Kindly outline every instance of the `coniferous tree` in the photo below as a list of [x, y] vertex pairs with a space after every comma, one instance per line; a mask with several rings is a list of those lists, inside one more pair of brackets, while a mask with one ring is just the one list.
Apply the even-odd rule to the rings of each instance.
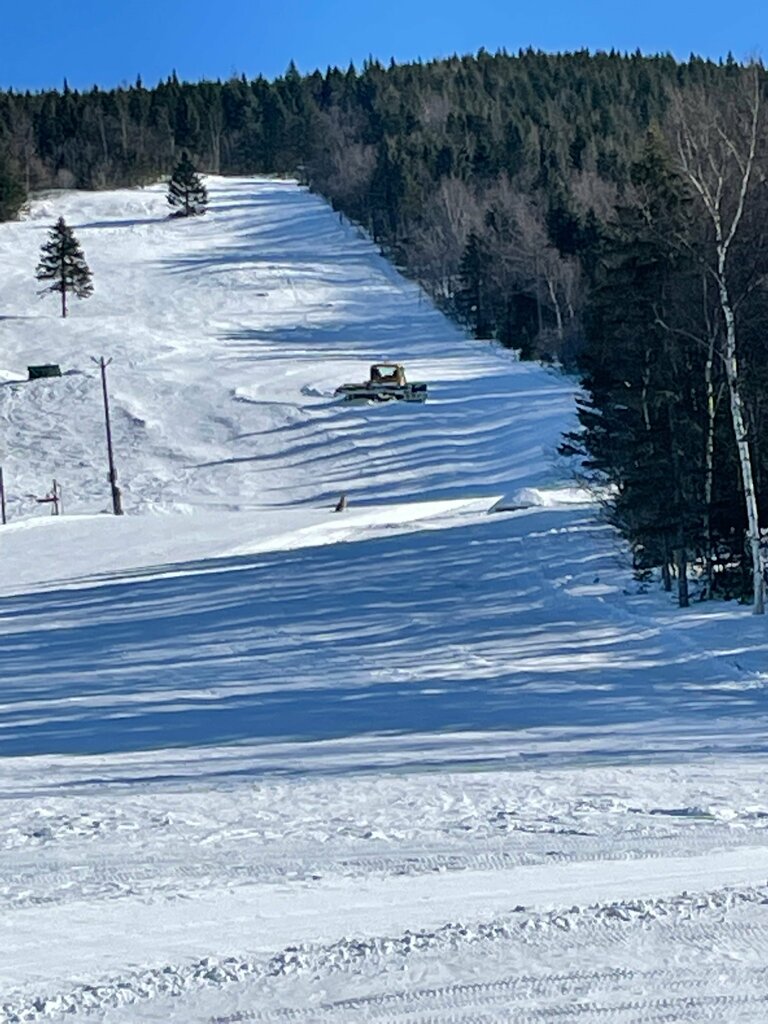
[[[630, 542], [639, 571], [660, 565], [668, 582], [672, 568], [677, 574], [680, 605], [687, 605], [687, 566], [692, 556], [706, 555], [707, 538], [703, 535], [705, 482], [706, 420], [703, 397], [703, 346], [697, 343], [695, 319], [701, 312], [697, 265], [691, 254], [693, 225], [682, 184], [668, 169], [651, 143], [643, 161], [632, 170], [637, 205], [623, 207], [602, 247], [601, 268], [591, 294], [586, 317], [586, 341], [582, 356], [584, 396], [579, 403], [580, 434], [568, 435], [587, 457], [586, 466], [611, 484], [608, 516]], [[687, 239], [687, 248], [681, 252], [677, 239]]]
[[459, 287], [455, 296], [456, 307], [462, 319], [472, 330], [477, 338], [490, 338], [493, 333], [493, 320], [490, 297], [488, 293], [487, 283], [491, 267], [489, 256], [482, 240], [475, 231], [471, 231], [459, 267]]
[[26, 198], [25, 191], [21, 183], [11, 171], [6, 161], [0, 154], [0, 221], [11, 219], [16, 216]]
[[169, 182], [167, 200], [169, 204], [175, 211], [171, 216], [186, 217], [205, 213], [208, 202], [207, 191], [200, 176], [196, 171], [186, 151], [184, 151], [180, 163], [175, 167]]
[[71, 293], [81, 300], [88, 297], [93, 293], [92, 276], [81, 248], [70, 227], [61, 216], [50, 232], [49, 240], [42, 246], [40, 261], [36, 269], [36, 276], [39, 281], [50, 282], [40, 293], [59, 292], [61, 296], [61, 315], [64, 319], [67, 315], [67, 296]]

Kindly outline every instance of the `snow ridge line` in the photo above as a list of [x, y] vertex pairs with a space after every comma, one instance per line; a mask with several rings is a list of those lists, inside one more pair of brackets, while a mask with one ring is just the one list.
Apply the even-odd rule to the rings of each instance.
[[[186, 965], [172, 965], [140, 971], [123, 978], [113, 978], [96, 985], [82, 984], [68, 992], [48, 996], [24, 997], [0, 1005], [0, 1024], [26, 1024], [64, 1014], [97, 1012], [163, 996], [179, 996], [196, 988], [223, 986], [261, 978], [280, 977], [301, 973], [332, 973], [363, 962], [372, 963], [394, 957], [407, 957], [416, 952], [512, 938], [556, 929], [570, 931], [593, 924], [618, 927], [671, 916], [683, 921], [711, 911], [726, 911], [739, 905], [768, 903], [768, 885], [737, 890], [724, 888], [698, 893], [683, 892], [680, 896], [629, 900], [529, 914], [523, 906], [514, 908], [511, 916], [477, 924], [449, 923], [433, 931], [406, 932], [397, 937], [345, 938], [325, 946], [311, 945], [289, 946], [265, 960], [245, 957], [205, 957]], [[211, 1024], [233, 1024], [260, 1019], [258, 1011], [246, 1011], [212, 1020]], [[591, 977], [600, 972], [578, 972], [562, 978]], [[532, 982], [523, 977], [508, 980], [512, 987]]]

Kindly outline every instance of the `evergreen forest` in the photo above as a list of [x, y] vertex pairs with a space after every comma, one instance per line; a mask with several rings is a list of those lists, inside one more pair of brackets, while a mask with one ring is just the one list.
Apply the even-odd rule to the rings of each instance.
[[13, 218], [36, 189], [134, 186], [167, 178], [185, 153], [197, 170], [210, 173], [294, 175], [367, 231], [404, 272], [419, 281], [441, 307], [480, 338], [494, 338], [531, 358], [555, 360], [583, 374], [580, 426], [567, 437], [563, 450], [576, 453], [606, 489], [608, 514], [629, 541], [639, 576], [660, 567], [667, 586], [676, 584], [681, 605], [689, 601], [688, 579], [697, 579], [696, 595], [738, 597], [762, 610], [768, 495], [768, 307], [766, 300], [768, 197], [768, 81], [761, 65], [612, 53], [547, 54], [530, 50], [385, 66], [376, 61], [302, 75], [292, 64], [281, 78], [185, 83], [174, 74], [153, 88], [137, 83], [111, 90], [0, 93], [0, 219]]

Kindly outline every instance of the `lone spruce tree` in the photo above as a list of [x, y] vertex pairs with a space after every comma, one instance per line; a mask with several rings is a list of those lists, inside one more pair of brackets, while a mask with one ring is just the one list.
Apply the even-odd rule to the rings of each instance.
[[207, 207], [208, 201], [207, 192], [200, 176], [196, 171], [189, 157], [187, 152], [183, 152], [181, 160], [174, 170], [170, 179], [167, 196], [167, 201], [174, 210], [172, 216], [181, 217], [187, 217], [204, 213]]
[[67, 315], [67, 296], [70, 292], [80, 299], [88, 298], [93, 293], [92, 276], [82, 250], [71, 229], [61, 216], [51, 230], [49, 240], [41, 247], [41, 258], [36, 270], [36, 276], [39, 281], [50, 282], [40, 293], [57, 292], [61, 293], [61, 315], [64, 319]]

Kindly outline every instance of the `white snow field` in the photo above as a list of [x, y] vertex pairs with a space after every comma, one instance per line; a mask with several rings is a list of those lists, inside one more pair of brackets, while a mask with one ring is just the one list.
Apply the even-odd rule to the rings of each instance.
[[[574, 421], [573, 383], [553, 370], [522, 364], [494, 345], [466, 340], [348, 224], [293, 181], [210, 179], [210, 213], [190, 222], [168, 219], [163, 186], [98, 194], [55, 193], [35, 201], [23, 222], [0, 225], [0, 452], [11, 520], [0, 532], [0, 1021], [361, 1024], [728, 1022], [768, 1022], [768, 784], [766, 780], [768, 627], [743, 608], [713, 604], [678, 613], [667, 594], [637, 589], [622, 545], [556, 454], [560, 433]], [[60, 214], [74, 227], [94, 273], [95, 293], [60, 320], [55, 296], [39, 296], [33, 270], [48, 229]], [[427, 404], [360, 405], [336, 400], [335, 386], [364, 378], [376, 359], [402, 360], [410, 377], [430, 384]], [[127, 515], [111, 517], [97, 355], [107, 355], [116, 455]], [[62, 484], [65, 515], [55, 518], [39, 503], [55, 478]], [[28, 364], [59, 362], [63, 377], [25, 383]], [[349, 509], [331, 511], [343, 492]]]

